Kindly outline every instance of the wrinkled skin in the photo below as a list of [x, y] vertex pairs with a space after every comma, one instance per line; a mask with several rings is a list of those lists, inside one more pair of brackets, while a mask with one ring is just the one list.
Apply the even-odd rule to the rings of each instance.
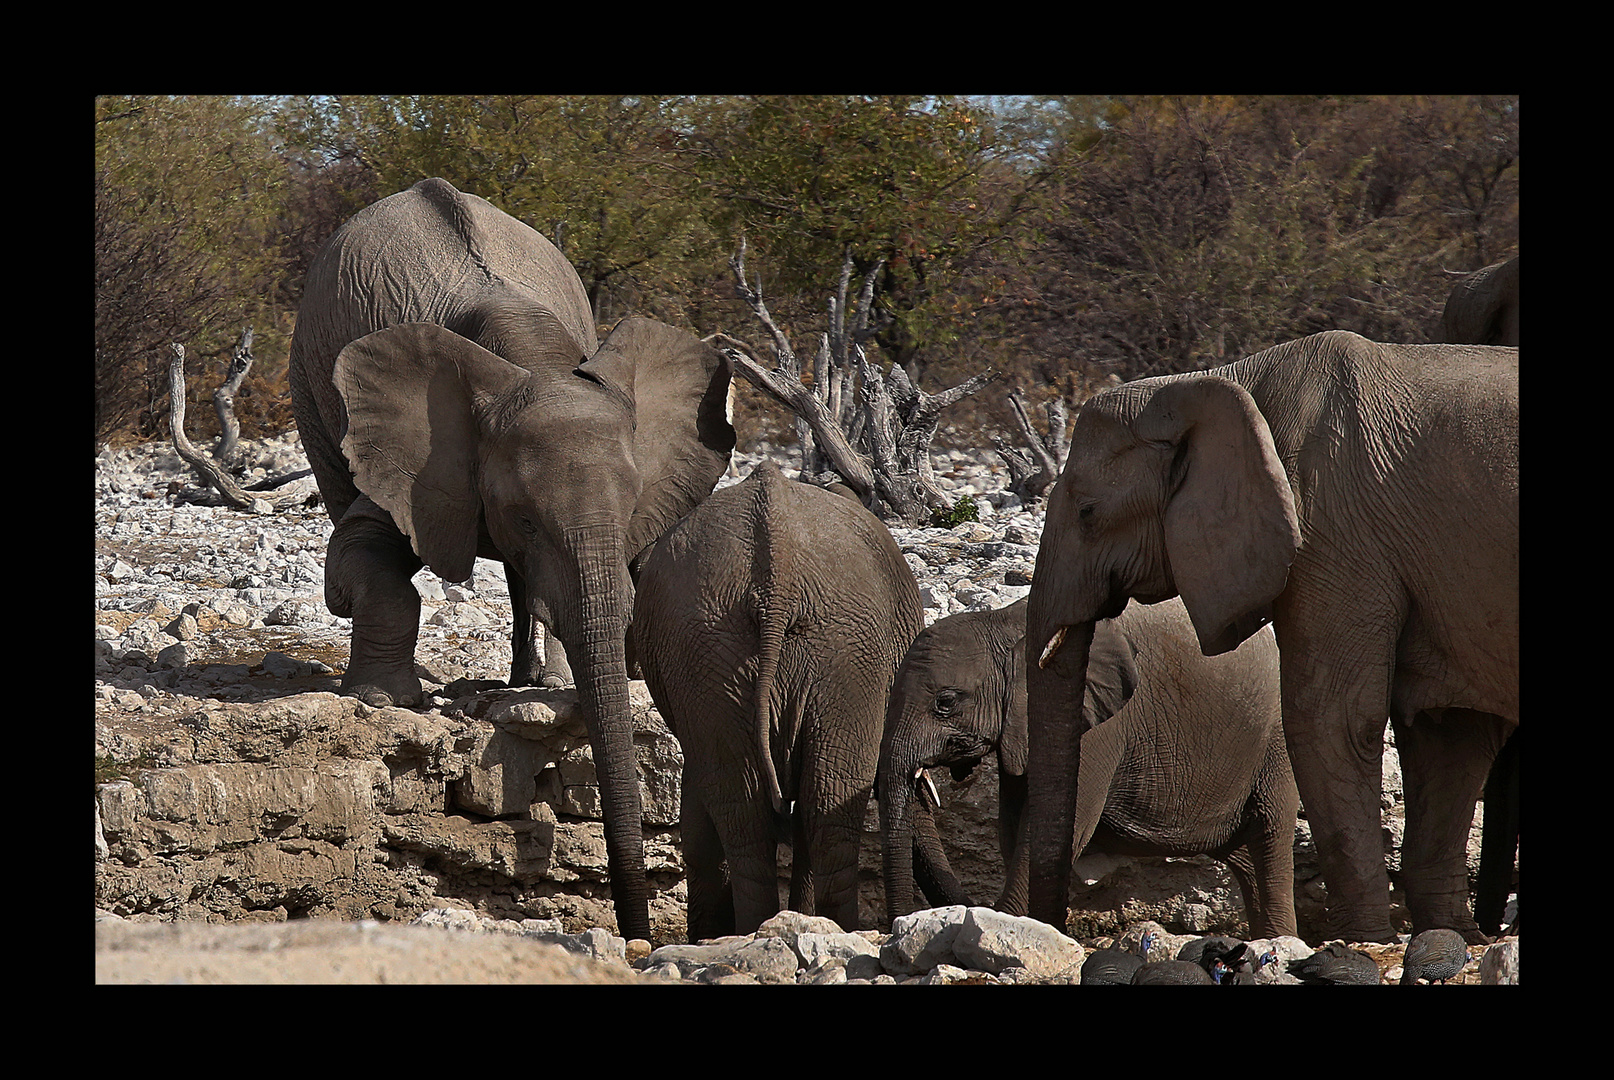
[[1519, 256], [1510, 260], [1485, 267], [1461, 279], [1454, 287], [1443, 312], [1443, 337], [1447, 343], [1496, 345], [1517, 347], [1519, 343], [1520, 297]]
[[[1475, 902], [1475, 916], [1482, 932], [1493, 935], [1501, 931], [1507, 898], [1513, 887], [1513, 873], [1519, 841], [1519, 737], [1515, 731], [1498, 757], [1484, 791], [1485, 811], [1480, 865]], [[1520, 271], [1519, 256], [1510, 260], [1488, 266], [1461, 279], [1453, 289], [1443, 313], [1443, 335], [1446, 343], [1518, 346], [1520, 329]]]
[[[1072, 850], [1132, 855], [1212, 855], [1228, 865], [1240, 887], [1253, 936], [1296, 934], [1293, 891], [1293, 835], [1299, 799], [1282, 737], [1277, 646], [1265, 628], [1235, 650], [1213, 658], [1202, 657], [1185, 609], [1176, 600], [1153, 606], [1130, 605], [1118, 618], [1097, 623], [1079, 719], [1083, 749]], [[908, 852], [920, 861], [920, 879], [951, 884], [930, 896], [932, 903], [972, 903], [958, 888], [934, 835], [932, 804], [916, 788], [916, 771], [944, 764], [961, 777], [989, 752], [997, 752], [1000, 778], [1000, 841], [1005, 864], [1005, 887], [993, 906], [1013, 914], [1026, 914], [1028, 865], [1023, 835], [1027, 733], [1024, 649], [1026, 600], [995, 611], [954, 615], [928, 627], [909, 648], [893, 688], [881, 754], [879, 787], [888, 910], [892, 919], [913, 909], [914, 883]]]
[[1400, 877], [1414, 928], [1449, 927], [1482, 939], [1469, 910], [1464, 849], [1473, 809], [1493, 760], [1519, 716], [1517, 350], [1482, 346], [1380, 345], [1346, 332], [1331, 332], [1291, 342], [1205, 373], [1137, 381], [1094, 396], [1077, 416], [1064, 472], [1050, 499], [1029, 605], [1027, 638], [1031, 915], [1062, 925], [1066, 898], [1080, 746], [1073, 736], [1094, 620], [1117, 615], [1129, 597], [1151, 603], [1181, 594], [1206, 656], [1226, 652], [1271, 619], [1281, 654], [1282, 710], [1287, 747], [1328, 887], [1333, 936], [1360, 941], [1392, 940], [1379, 805], [1384, 722], [1394, 721], [1408, 816]]
[[635, 646], [651, 695], [684, 749], [681, 826], [687, 872], [689, 940], [750, 933], [779, 910], [776, 842], [788, 838], [792, 845], [791, 909], [828, 916], [850, 931], [858, 922], [857, 861], [867, 803], [873, 785], [889, 688], [901, 657], [924, 621], [916, 581], [884, 524], [851, 499], [786, 478], [766, 461], [741, 483], [718, 491], [657, 543], [641, 573], [634, 617]]
[[646, 319], [625, 319], [600, 345], [583, 287], [569, 263], [539, 234], [485, 202], [434, 178], [362, 210], [330, 239], [311, 267], [289, 359], [293, 405], [304, 447], [335, 525], [326, 556], [326, 601], [332, 613], [353, 619], [351, 651], [342, 691], [376, 705], [419, 706], [423, 689], [413, 667], [420, 601], [410, 579], [424, 564], [450, 582], [469, 579], [476, 556], [504, 562], [514, 612], [511, 685], [554, 684], [569, 673], [558, 647], [541, 664], [536, 634], [550, 627], [573, 663], [599, 775], [614, 903], [620, 931], [629, 938], [650, 936], [637, 774], [632, 752], [625, 639], [633, 598], [629, 562], [710, 491], [727, 464], [734, 437], [724, 412], [729, 376], [720, 355], [688, 334]]

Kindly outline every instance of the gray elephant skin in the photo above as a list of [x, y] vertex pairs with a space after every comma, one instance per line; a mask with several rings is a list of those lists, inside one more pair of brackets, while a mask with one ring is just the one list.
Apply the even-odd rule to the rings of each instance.
[[570, 264], [538, 233], [479, 198], [431, 178], [360, 211], [330, 239], [312, 264], [290, 352], [290, 385], [300, 435], [334, 525], [326, 562], [326, 601], [332, 613], [353, 619], [351, 652], [342, 690], [374, 704], [418, 706], [423, 697], [413, 664], [420, 600], [410, 580], [423, 564], [448, 581], [466, 581], [478, 556], [503, 562], [514, 608], [512, 686], [564, 679], [568, 668], [554, 647], [541, 664], [535, 636], [550, 627], [579, 673], [576, 681], [593, 748], [603, 803], [612, 891], [620, 931], [629, 938], [650, 936], [637, 777], [632, 753], [625, 638], [634, 597], [629, 564], [706, 495], [726, 467], [735, 438], [725, 414], [729, 375], [720, 355], [691, 335], [645, 318], [626, 319], [600, 344], [582, 285]]
[[1449, 343], [1485, 344], [1517, 347], [1519, 343], [1520, 303], [1519, 256], [1485, 267], [1462, 278], [1453, 288], [1443, 312], [1443, 339]]
[[1469, 910], [1464, 849], [1474, 807], [1494, 758], [1519, 717], [1518, 349], [1500, 347], [1380, 344], [1335, 330], [1286, 343], [1207, 372], [1127, 383], [1090, 398], [1076, 418], [1065, 468], [1049, 502], [1028, 608], [1030, 915], [1059, 924], [1067, 888], [1081, 748], [1076, 724], [1094, 621], [1119, 614], [1129, 598], [1154, 602], [1181, 595], [1205, 655], [1226, 652], [1271, 620], [1280, 652], [1285, 741], [1326, 880], [1332, 935], [1359, 942], [1393, 939], [1380, 815], [1381, 756], [1386, 718], [1394, 725], [1408, 816], [1399, 877], [1414, 931], [1445, 926], [1482, 939]]
[[[1496, 760], [1484, 791], [1485, 813], [1480, 864], [1474, 914], [1482, 932], [1493, 935], [1501, 931], [1507, 897], [1513, 886], [1513, 875], [1519, 840], [1519, 806], [1520, 737], [1516, 728]], [[1513, 346], [1520, 345], [1520, 270], [1519, 255], [1510, 260], [1488, 266], [1463, 277], [1452, 289], [1443, 313], [1443, 334], [1445, 342]]]
[[[1277, 645], [1265, 627], [1229, 654], [1203, 657], [1180, 599], [1151, 606], [1131, 605], [1117, 618], [1096, 623], [1079, 719], [1082, 750], [1072, 851], [1124, 855], [1212, 855], [1228, 865], [1241, 890], [1252, 936], [1295, 935], [1293, 852], [1299, 798], [1283, 741]], [[973, 903], [954, 879], [936, 832], [924, 769], [946, 765], [961, 779], [990, 752], [998, 754], [1001, 846], [1006, 883], [994, 906], [1013, 915], [1026, 912], [1028, 863], [1021, 829], [1026, 789], [1027, 728], [1024, 656], [1027, 600], [994, 611], [963, 613], [940, 620], [922, 632], [910, 647], [893, 686], [881, 753], [878, 789], [888, 910], [892, 919], [913, 909], [915, 875], [933, 904]]]
[[688, 940], [751, 932], [780, 909], [777, 843], [791, 842], [790, 909], [831, 917], [848, 931], [858, 923], [858, 856], [891, 682], [906, 649], [924, 623], [915, 577], [885, 526], [853, 499], [786, 478], [766, 461], [740, 483], [716, 492], [658, 543], [642, 569], [632, 625], [637, 651], [652, 698], [683, 748], [681, 829], [688, 887]]

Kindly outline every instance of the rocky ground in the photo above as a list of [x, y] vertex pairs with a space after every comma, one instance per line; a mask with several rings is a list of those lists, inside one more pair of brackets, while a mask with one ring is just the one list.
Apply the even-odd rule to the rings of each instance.
[[[681, 861], [677, 844], [677, 781], [682, 755], [638, 683], [637, 716], [656, 942], [613, 938], [590, 757], [571, 691], [497, 690], [485, 681], [507, 672], [509, 609], [500, 565], [479, 560], [472, 581], [455, 586], [422, 571], [421, 673], [432, 695], [427, 710], [373, 709], [336, 694], [350, 627], [323, 607], [323, 560], [330, 524], [320, 505], [261, 515], [210, 504], [168, 445], [101, 453], [96, 462], [96, 628], [97, 982], [423, 981], [988, 982], [1068, 981], [1078, 960], [1065, 939], [978, 908], [852, 935], [793, 912], [755, 936], [706, 946], [683, 945]], [[928, 622], [958, 611], [1000, 607], [1028, 593], [1041, 519], [1000, 488], [1005, 479], [993, 455], [938, 454], [945, 482], [977, 499], [983, 519], [948, 529], [893, 530], [921, 586]], [[1085, 860], [1069, 926], [1087, 946], [1136, 942], [1148, 927], [1177, 944], [1199, 934], [1241, 930], [1236, 888], [1211, 860]], [[976, 896], [995, 891], [995, 794], [990, 761], [966, 784], [936, 776], [950, 806], [940, 825], [960, 850], [957, 869]], [[1320, 919], [1322, 891], [1303, 820], [1296, 834], [1302, 935]], [[258, 476], [280, 476], [305, 466], [295, 436], [247, 446]], [[873, 816], [863, 865], [864, 926], [884, 926]], [[1393, 750], [1386, 750], [1386, 847], [1392, 861], [1399, 838], [1399, 780]], [[1490, 958], [1498, 981], [1517, 981], [1517, 940]], [[1368, 950], [1394, 978], [1402, 944]], [[742, 478], [762, 455], [738, 455], [729, 483]], [[1481, 948], [1457, 983], [1481, 981]], [[1310, 952], [1305, 941], [1273, 943], [1285, 957]]]

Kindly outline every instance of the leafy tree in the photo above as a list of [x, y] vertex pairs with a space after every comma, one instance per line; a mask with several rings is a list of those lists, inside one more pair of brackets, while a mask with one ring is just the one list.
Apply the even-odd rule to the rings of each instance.
[[169, 341], [182, 341], [199, 366], [209, 358], [224, 359], [247, 324], [258, 330], [260, 348], [284, 340], [286, 329], [273, 310], [274, 279], [279, 269], [268, 238], [285, 175], [264, 134], [265, 104], [251, 99], [208, 97], [99, 97], [95, 103], [95, 437], [98, 442], [127, 427], [143, 438], [160, 430]]
[[769, 96], [694, 99], [686, 103], [687, 131], [680, 145], [683, 162], [717, 198], [716, 227], [732, 238], [742, 235], [778, 269], [779, 281], [766, 283], [771, 297], [798, 293], [799, 313], [780, 303], [788, 318], [807, 317], [832, 290], [845, 252], [851, 250], [856, 272], [864, 275], [883, 258], [885, 267], [875, 300], [887, 323], [877, 339], [887, 356], [907, 366], [926, 348], [941, 348], [954, 341], [964, 325], [951, 293], [970, 255], [997, 235], [1000, 225], [981, 203], [981, 182], [993, 150], [980, 107], [960, 99], [888, 96]]

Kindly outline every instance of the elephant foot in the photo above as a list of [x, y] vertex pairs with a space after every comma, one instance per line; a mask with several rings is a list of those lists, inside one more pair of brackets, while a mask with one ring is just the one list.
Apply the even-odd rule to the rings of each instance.
[[540, 684], [543, 688], [550, 689], [558, 689], [572, 684], [572, 680], [555, 674], [546, 674], [540, 678]]
[[358, 675], [350, 671], [342, 681], [341, 692], [344, 696], [353, 696], [373, 707], [397, 707], [418, 708], [425, 702], [421, 681], [412, 674], [377, 677]]

